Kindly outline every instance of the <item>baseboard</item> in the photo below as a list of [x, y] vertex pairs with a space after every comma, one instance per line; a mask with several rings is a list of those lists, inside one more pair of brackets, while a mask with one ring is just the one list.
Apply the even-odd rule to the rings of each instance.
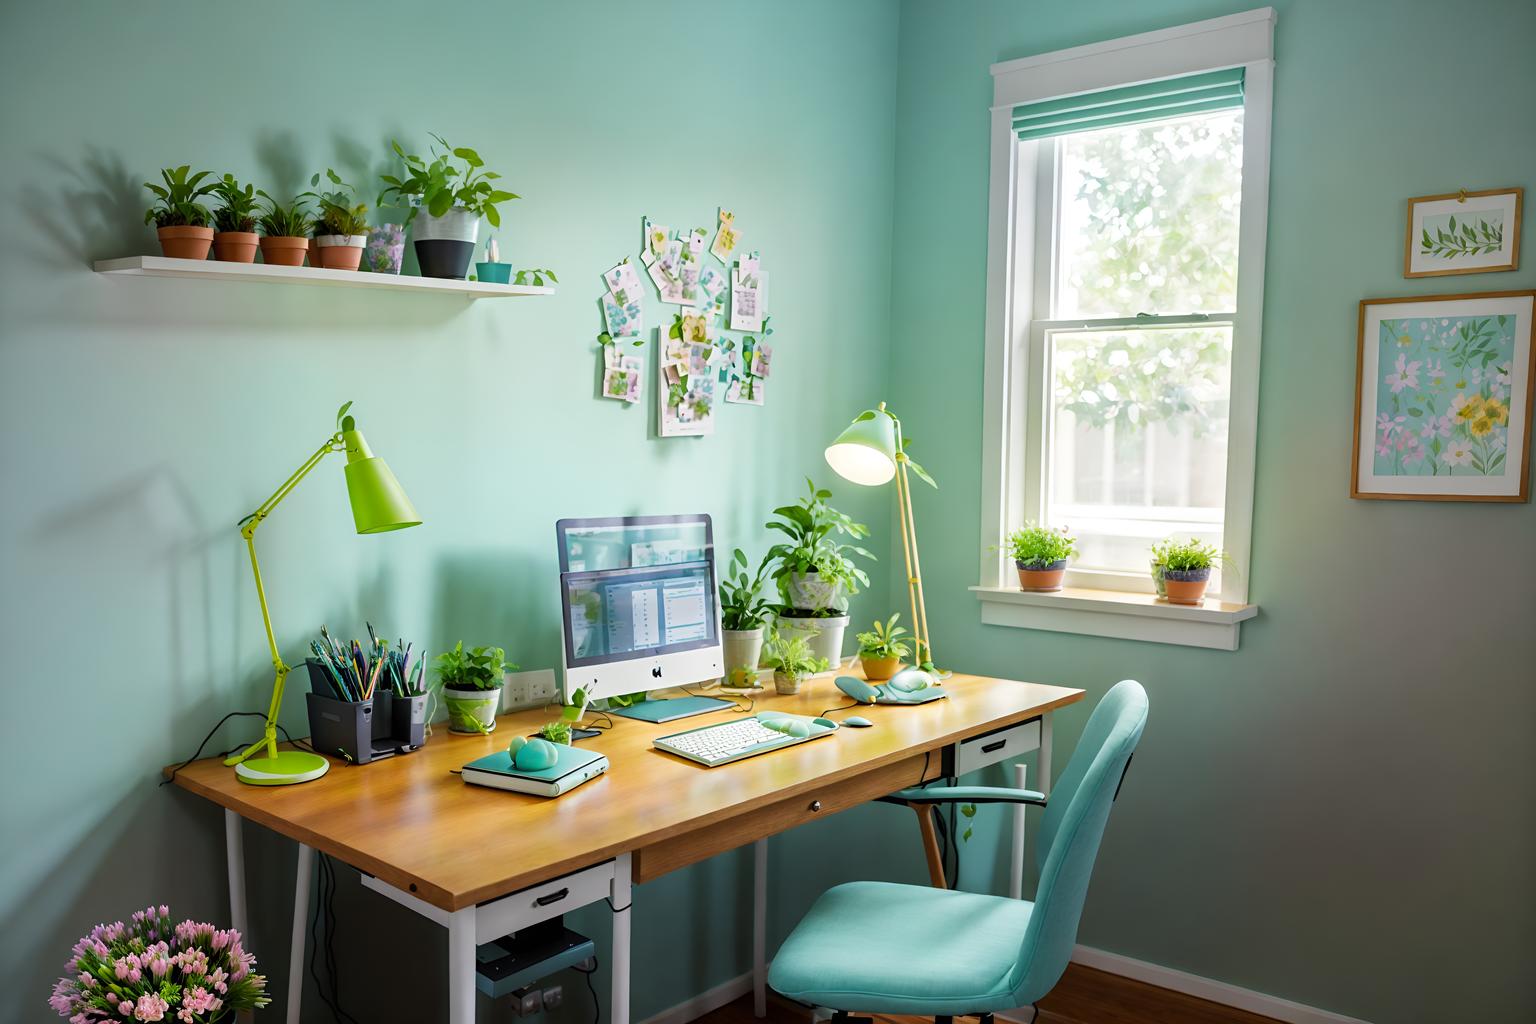
[[639, 1024], [685, 1024], [730, 1003], [752, 991], [753, 974], [749, 971], [719, 984], [708, 990], [645, 1019]]
[[[1277, 1020], [1289, 1024], [1368, 1024], [1363, 1020], [1312, 1007], [1292, 1001], [1113, 953], [1079, 945], [1074, 948], [1072, 961], [1081, 965]], [[1029, 1021], [1029, 1013], [1023, 1012], [1021, 1016], [1006, 1015], [1010, 1021]]]

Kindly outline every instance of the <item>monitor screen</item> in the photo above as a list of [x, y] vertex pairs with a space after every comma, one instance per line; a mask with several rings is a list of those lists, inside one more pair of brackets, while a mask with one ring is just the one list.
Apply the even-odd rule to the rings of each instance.
[[564, 574], [565, 640], [571, 668], [714, 646], [717, 642], [712, 573], [706, 563], [693, 563], [661, 567]]

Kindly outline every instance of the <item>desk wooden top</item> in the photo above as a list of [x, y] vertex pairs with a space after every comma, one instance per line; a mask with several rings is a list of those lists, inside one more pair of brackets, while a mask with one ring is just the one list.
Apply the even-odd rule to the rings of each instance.
[[[956, 674], [944, 683], [950, 698], [920, 706], [872, 706], [833, 714], [835, 720], [857, 713], [875, 723], [871, 729], [840, 728], [833, 736], [709, 769], [652, 748], [652, 739], [738, 716], [729, 709], [659, 725], [616, 717], [613, 729], [580, 744], [610, 758], [608, 772], [553, 800], [467, 784], [449, 771], [504, 747], [513, 735], [530, 733], [555, 716], [550, 708], [502, 715], [494, 735], [452, 735], [441, 722], [421, 750], [361, 766], [334, 760], [329, 774], [314, 782], [280, 787], [247, 786], [215, 757], [194, 762], [175, 775], [176, 785], [450, 911], [476, 904], [696, 829], [706, 828], [771, 802], [848, 779], [975, 734], [1031, 718], [1082, 699], [1082, 690]], [[828, 677], [808, 681], [794, 697], [758, 692], [755, 709], [813, 715], [849, 702]], [[941, 770], [937, 754], [929, 778]]]

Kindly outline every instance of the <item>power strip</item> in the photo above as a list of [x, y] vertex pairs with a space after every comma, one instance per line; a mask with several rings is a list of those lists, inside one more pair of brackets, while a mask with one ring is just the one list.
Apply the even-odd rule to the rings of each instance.
[[505, 673], [502, 695], [502, 711], [513, 711], [547, 706], [557, 699], [556, 675], [552, 669], [537, 669], [533, 670]]

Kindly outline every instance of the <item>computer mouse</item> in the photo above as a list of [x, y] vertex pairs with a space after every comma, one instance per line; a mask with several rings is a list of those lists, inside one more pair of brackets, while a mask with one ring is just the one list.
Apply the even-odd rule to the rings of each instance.
[[851, 716], [843, 720], [843, 724], [855, 728], [864, 728], [871, 727], [874, 723], [860, 716]]
[[935, 685], [933, 678], [927, 671], [913, 667], [908, 667], [896, 673], [886, 685], [897, 692], [909, 693], [919, 691]]
[[852, 699], [865, 703], [875, 703], [878, 697], [878, 691], [866, 681], [853, 676], [838, 676], [835, 681], [836, 686], [844, 693]]

